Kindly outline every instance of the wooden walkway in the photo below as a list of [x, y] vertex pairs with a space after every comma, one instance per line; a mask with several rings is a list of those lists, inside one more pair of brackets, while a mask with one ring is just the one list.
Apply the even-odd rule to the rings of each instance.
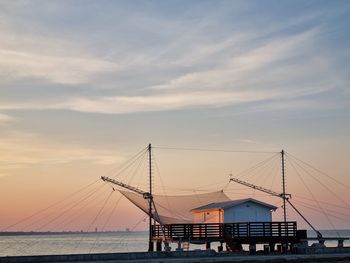
[[152, 227], [152, 237], [154, 241], [164, 239], [175, 242], [177, 241], [190, 242], [230, 242], [230, 243], [234, 242], [242, 244], [276, 243], [297, 243], [302, 238], [306, 238], [306, 231], [300, 232], [297, 231], [297, 224], [294, 222], [254, 222], [232, 223], [184, 224], [154, 225]]

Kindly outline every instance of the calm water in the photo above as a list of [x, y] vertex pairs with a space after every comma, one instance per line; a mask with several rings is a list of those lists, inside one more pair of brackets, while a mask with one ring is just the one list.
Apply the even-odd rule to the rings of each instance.
[[[92, 253], [119, 252], [143, 252], [148, 250], [148, 232], [114, 232], [112, 233], [76, 233], [54, 234], [41, 234], [6, 236], [0, 236], [0, 256], [31, 255], [60, 254]], [[324, 236], [337, 237], [350, 237], [350, 230], [329, 231], [321, 231]], [[328, 246], [337, 246], [337, 241], [330, 241], [325, 243]], [[190, 244], [190, 249], [205, 248], [202, 246]], [[308, 231], [308, 237], [315, 236], [314, 232]], [[350, 246], [350, 241], [348, 240], [344, 242], [344, 246]], [[172, 244], [172, 249], [176, 249], [176, 244]], [[218, 244], [213, 244], [211, 248], [216, 248]]]
[[0, 236], [0, 256], [27, 255], [62, 254], [93, 253], [116, 252], [136, 252], [147, 251], [148, 247], [148, 232], [114, 232], [112, 233], [76, 233], [54, 234], [42, 234], [6, 236]]

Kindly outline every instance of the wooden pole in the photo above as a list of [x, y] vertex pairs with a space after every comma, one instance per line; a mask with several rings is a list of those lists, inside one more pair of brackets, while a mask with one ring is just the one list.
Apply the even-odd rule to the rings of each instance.
[[148, 145], [149, 163], [149, 194], [150, 192], [149, 201], [149, 247], [148, 251], [150, 252], [154, 250], [153, 246], [152, 233], [152, 206], [153, 202], [152, 187], [152, 148], [151, 144]]
[[282, 170], [282, 187], [283, 193], [282, 191], [283, 197], [283, 210], [284, 222], [288, 221], [287, 220], [286, 209], [286, 191], [285, 174], [285, 153], [283, 149], [281, 152]]

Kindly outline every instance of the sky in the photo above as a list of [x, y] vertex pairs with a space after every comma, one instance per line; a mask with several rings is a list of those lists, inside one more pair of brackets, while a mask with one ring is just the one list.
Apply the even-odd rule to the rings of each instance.
[[[0, 230], [56, 202], [105, 175], [114, 175], [120, 166], [150, 143], [154, 146], [277, 152], [283, 149], [327, 174], [316, 179], [332, 177], [344, 185], [331, 180], [321, 184], [300, 176], [287, 163], [287, 180], [289, 189], [294, 193], [338, 205], [331, 208], [348, 217], [350, 200], [348, 194], [350, 182], [349, 172], [350, 140], [350, 1], [329, 1], [122, 1], [56, 0], [9, 1], [1, 0], [0, 5], [0, 201]], [[229, 173], [238, 174], [270, 155], [204, 153], [162, 150], [154, 148], [165, 189], [170, 186], [197, 189], [204, 185], [215, 185], [228, 180]], [[115, 229], [133, 228], [143, 215], [125, 200], [114, 194], [121, 211], [108, 228]], [[350, 228], [350, 221], [322, 219], [314, 210], [304, 211], [321, 228]], [[101, 194], [101, 202], [92, 206], [88, 213], [93, 219], [105, 197]], [[84, 221], [89, 221], [86, 216], [68, 229], [82, 229]], [[14, 226], [13, 230], [32, 230], [41, 228], [31, 226]], [[280, 182], [272, 181], [268, 185], [279, 191]], [[326, 196], [327, 185], [332, 181], [334, 185]], [[235, 199], [235, 186], [230, 186], [230, 192]], [[136, 229], [148, 226], [142, 220]], [[281, 164], [275, 160], [276, 168]], [[299, 187], [305, 183], [311, 186]], [[252, 194], [249, 189], [244, 194]]]

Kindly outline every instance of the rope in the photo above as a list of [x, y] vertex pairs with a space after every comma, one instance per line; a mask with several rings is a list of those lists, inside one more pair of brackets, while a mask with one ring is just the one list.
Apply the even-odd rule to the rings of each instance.
[[333, 223], [330, 219], [327, 214], [321, 206], [317, 199], [316, 199], [314, 195], [301, 176], [298, 171], [295, 167], [292, 160], [287, 159], [290, 164], [295, 171], [301, 181], [311, 196], [314, 200], [314, 201], [317, 205], [320, 210], [322, 211], [328, 222], [331, 226], [336, 232], [338, 236], [340, 236], [339, 232], [337, 232]]
[[[162, 186], [163, 193], [165, 196], [168, 207], [171, 215], [174, 216], [174, 214], [169, 201], [168, 195], [166, 195], [165, 190], [164, 184], [162, 178], [160, 174], [160, 171], [155, 157], [154, 150], [153, 152], [153, 159], [155, 164], [156, 170], [157, 173], [161, 183], [161, 188]], [[154, 203], [156, 202], [153, 199]]]
[[[321, 203], [332, 206], [344, 209], [347, 209], [348, 211], [348, 207], [344, 206], [342, 206], [335, 204], [323, 201], [318, 201]], [[297, 198], [308, 200], [313, 201], [313, 199], [310, 199], [306, 197], [298, 195], [293, 194], [293, 197], [299, 197]]]
[[[334, 218], [336, 218], [345, 222], [346, 222], [350, 223], [350, 220], [342, 218], [343, 217], [336, 216], [333, 214], [327, 214], [330, 216]], [[302, 206], [309, 209], [316, 211], [320, 213], [322, 213], [321, 211], [313, 207], [305, 205], [299, 203], [298, 205]]]
[[249, 153], [268, 154], [275, 153], [277, 152], [261, 151], [257, 151], [239, 150], [232, 150], [216, 149], [198, 148], [193, 148], [175, 147], [168, 147], [156, 146], [152, 146], [152, 148], [155, 148], [165, 150], [175, 150], [188, 151], [192, 151], [211, 152], [218, 152], [237, 153]]
[[[29, 220], [34, 218], [39, 215], [42, 214], [52, 208], [56, 207], [61, 204], [87, 189], [93, 185], [100, 181], [100, 179], [98, 179], [93, 182], [83, 187], [69, 195], [51, 205], [36, 212], [8, 226], [0, 230], [1, 231], [5, 231], [11, 228]], [[36, 228], [35, 231], [37, 231], [56, 221], [75, 207], [88, 199], [97, 193], [100, 189], [106, 185], [102, 185], [95, 188], [86, 195], [80, 198], [71, 205], [68, 209], [64, 209], [61, 213], [42, 225]], [[117, 175], [121, 174], [125, 170], [127, 169], [146, 153], [147, 147], [136, 154], [123, 164], [119, 167], [124, 167]], [[60, 226], [64, 223], [66, 225], [75, 220], [78, 217], [73, 217], [68, 221], [65, 219], [54, 226], [54, 228]], [[47, 219], [47, 216], [43, 216], [42, 218], [35, 220], [35, 221], [24, 226], [26, 228], [38, 223], [44, 219]], [[36, 242], [28, 245], [23, 248], [27, 249], [35, 245], [41, 241]], [[13, 245], [18, 244], [19, 240], [13, 244], [11, 244], [5, 248], [5, 250], [9, 248]], [[87, 206], [88, 202], [83, 208]], [[83, 213], [81, 213], [77, 216], [79, 216]], [[111, 173], [112, 171], [108, 172]], [[17, 248], [14, 249], [18, 250]]]
[[65, 201], [74, 196], [80, 192], [86, 189], [99, 181], [99, 179], [81, 188], [77, 191], [69, 195], [55, 203], [34, 213], [12, 224], [0, 230], [0, 232], [3, 232], [13, 227], [30, 219], [52, 208]]
[[239, 173], [236, 175], [234, 176], [237, 177], [239, 179], [240, 179], [246, 176], [247, 175], [249, 175], [249, 173], [255, 170], [264, 165], [270, 161], [278, 155], [280, 154], [278, 153], [275, 154], [264, 160], [258, 163], [252, 167]]
[[[116, 202], [115, 203], [115, 204], [112, 210], [104, 223], [103, 227], [102, 227], [101, 231], [105, 231], [104, 230], [106, 226], [110, 220], [116, 209], [116, 208], [118, 205], [123, 196], [124, 195], [120, 195]], [[91, 248], [90, 249], [89, 254], [90, 254], [93, 248], [94, 248], [98, 241], [100, 237], [101, 233], [100, 231], [97, 235], [95, 240]]]
[[[264, 174], [268, 174], [269, 170], [272, 170], [273, 168], [272, 163], [273, 165], [275, 161], [277, 156], [279, 156], [280, 153], [275, 153], [275, 154], [266, 159], [243, 171], [237, 174], [235, 177], [240, 179], [244, 177], [248, 177], [250, 182], [251, 180], [252, 182], [252, 178], [258, 175], [260, 176], [261, 174], [266, 175]], [[252, 189], [252, 195], [256, 196], [256, 190], [254, 189]]]
[[341, 182], [334, 178], [330, 176], [324, 172], [316, 168], [310, 164], [306, 162], [301, 160], [289, 153], [288, 154], [288, 155], [300, 162], [314, 170], [325, 176], [334, 181], [340, 185], [349, 189], [350, 189], [350, 186], [345, 184], [343, 183], [345, 182]]
[[321, 181], [316, 178], [309, 172], [297, 162], [295, 162], [297, 166], [299, 166], [304, 172], [310, 176], [320, 184], [332, 194], [336, 197], [342, 202], [349, 208], [350, 208], [350, 205], [345, 201], [341, 198], [327, 186], [321, 182]]
[[[147, 148], [143, 150], [139, 153], [130, 159], [130, 161], [126, 162], [129, 164], [127, 165], [116, 174], [113, 177], [114, 179], [121, 174], [131, 166], [138, 160], [145, 155]], [[128, 163], [129, 162], [131, 163]]]
[[[327, 209], [327, 212], [335, 213], [346, 217], [350, 217], [350, 214], [343, 213], [335, 210], [329, 209]], [[304, 202], [300, 200], [298, 200], [298, 202], [303, 204], [312, 206], [312, 204], [305, 202]]]
[[[146, 215], [143, 215], [141, 219], [131, 228], [130, 232], [131, 232], [142, 222], [148, 217], [148, 214], [144, 214]], [[112, 247], [107, 253], [110, 253], [116, 246], [116, 245], [120, 245], [124, 240], [126, 236], [126, 234], [125, 234], [122, 236], [121, 237], [118, 243]]]
[[[83, 210], [89, 205], [91, 205], [91, 202], [87, 202], [79, 209], [83, 212], [77, 213], [77, 216], [70, 216], [72, 217], [68, 218], [68, 222], [67, 220], [63, 220], [63, 221], [57, 224], [53, 227], [53, 229], [57, 229], [59, 227], [63, 224], [63, 229], [72, 222], [76, 220], [77, 218], [81, 218], [79, 217], [87, 211]], [[98, 191], [97, 191], [91, 195], [87, 198], [83, 199], [81, 203], [84, 201], [85, 201], [89, 200], [87, 199], [98, 193]], [[98, 201], [100, 201], [99, 199]]]
[[[52, 219], [48, 222], [47, 222], [43, 225], [35, 229], [35, 231], [41, 230], [43, 228], [51, 223], [55, 221], [64, 214], [80, 203], [84, 201], [92, 196], [98, 192], [101, 188], [101, 186], [98, 186], [98, 187], [89, 192], [87, 196], [83, 198], [80, 198], [76, 203], [72, 205], [72, 207], [65, 210], [57, 216]], [[38, 240], [34, 242], [26, 245], [22, 248], [22, 252], [29, 248], [31, 248], [41, 242], [41, 240]], [[5, 250], [9, 248], [11, 248], [12, 245], [14, 245], [18, 244], [19, 240], [18, 239], [15, 243], [11, 244], [4, 249]], [[37, 222], [34, 222], [30, 224], [25, 226], [25, 228], [26, 228], [36, 223]], [[104, 186], [106, 185], [101, 185]], [[51, 230], [53, 229], [52, 227]], [[97, 189], [99, 190], [96, 190]]]
[[97, 214], [88, 227], [86, 231], [82, 236], [81, 240], [78, 242], [76, 248], [75, 246], [75, 250], [77, 249], [83, 240], [86, 235], [89, 231], [91, 227], [96, 221], [97, 219], [100, 215], [104, 208], [114, 191], [115, 190], [112, 190], [101, 207]]
[[278, 175], [279, 173], [277, 171], [279, 167], [275, 164], [275, 168], [273, 172], [272, 171], [273, 177], [271, 181], [271, 183], [268, 188], [269, 189], [273, 189], [273, 186], [276, 180], [277, 173]]
[[[146, 152], [145, 152], [142, 159], [139, 159], [137, 164], [135, 168], [134, 167], [134, 171], [130, 170], [128, 176], [130, 178], [127, 183], [127, 184], [131, 185], [131, 184], [138, 172], [141, 166], [142, 166], [142, 169], [140, 174], [142, 174], [143, 170], [145, 169], [146, 161], [145, 161], [147, 157], [145, 156], [147, 156]], [[139, 184], [138, 185], [137, 183], [136, 188], [139, 188]], [[136, 161], [135, 162], [136, 164]]]

